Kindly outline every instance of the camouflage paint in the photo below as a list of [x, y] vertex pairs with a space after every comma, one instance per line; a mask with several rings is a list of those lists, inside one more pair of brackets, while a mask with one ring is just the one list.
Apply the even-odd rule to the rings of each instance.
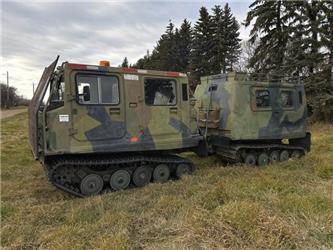
[[[43, 150], [44, 155], [106, 152], [121, 152], [163, 150], [174, 150], [195, 147], [202, 138], [196, 129], [196, 123], [191, 113], [191, 100], [182, 101], [181, 84], [189, 84], [186, 75], [173, 72], [151, 71], [141, 71], [136, 69], [93, 66], [89, 68], [74, 64], [64, 63], [62, 67], [64, 73], [65, 89], [63, 106], [49, 110], [45, 109], [45, 123], [46, 131], [38, 136], [45, 138], [45, 143]], [[120, 97], [119, 105], [89, 105], [79, 104], [77, 98], [76, 75], [80, 73], [114, 75], [118, 77]], [[176, 80], [176, 93], [177, 103], [173, 106], [150, 106], [145, 104], [144, 83], [145, 77], [164, 78]], [[68, 115], [70, 122], [60, 122], [59, 115]]]
[[[197, 86], [196, 90], [194, 94], [197, 100], [196, 107], [200, 127], [204, 128], [206, 124], [205, 119], [206, 110], [209, 108], [210, 96], [212, 97], [211, 106], [211, 110], [209, 114], [208, 130], [210, 134], [219, 135], [230, 138], [232, 140], [278, 139], [289, 139], [305, 137], [306, 131], [306, 108], [304, 86], [299, 83], [276, 82], [262, 81], [255, 81], [247, 79], [245, 75], [233, 73], [225, 75], [218, 75], [201, 78], [201, 84]], [[271, 107], [267, 108], [256, 108], [255, 90], [270, 90]], [[281, 91], [288, 90], [292, 91], [294, 104], [292, 108], [285, 108], [281, 107], [280, 98]], [[208, 87], [216, 85], [216, 90], [211, 93]], [[300, 91], [302, 94], [302, 103], [299, 102], [298, 95]]]

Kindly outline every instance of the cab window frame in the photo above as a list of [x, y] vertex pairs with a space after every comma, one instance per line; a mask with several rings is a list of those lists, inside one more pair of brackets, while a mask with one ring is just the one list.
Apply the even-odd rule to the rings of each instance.
[[[295, 97], [296, 97], [295, 94], [295, 89], [283, 88], [281, 88], [279, 94], [279, 105], [282, 110], [293, 110], [297, 107], [296, 106], [297, 101]], [[287, 92], [291, 93], [291, 100], [292, 104], [289, 106], [285, 106], [282, 104], [282, 100], [281, 96], [283, 92]]]
[[[65, 85], [64, 76], [62, 72], [60, 76], [61, 77], [51, 79], [49, 85], [49, 95], [47, 99], [49, 98], [49, 100], [47, 104], [47, 109], [45, 110], [49, 111], [63, 107], [64, 107], [65, 103]], [[61, 99], [60, 96], [60, 92], [58, 91], [61, 91]]]
[[[256, 111], [271, 111], [272, 109], [272, 104], [271, 93], [269, 89], [264, 87], [258, 87], [260, 88], [256, 87], [252, 89], [253, 91], [252, 98], [253, 96], [255, 106], [254, 109]], [[257, 92], [260, 91], [264, 91], [268, 92], [269, 100], [269, 106], [262, 107], [258, 107], [257, 104]]]
[[[89, 72], [76, 72], [75, 75], [75, 92], [76, 90], [75, 97], [76, 102], [78, 105], [87, 106], [119, 106], [121, 103], [121, 89], [120, 91], [121, 83], [120, 78], [118, 74], [112, 74], [114, 73], [109, 74], [105, 73]], [[94, 76], [98, 77], [99, 76], [114, 77], [117, 79], [118, 91], [118, 103], [84, 103], [80, 102], [79, 97], [78, 80], [79, 76]]]
[[[178, 105], [178, 86], [179, 86], [177, 78], [170, 77], [156, 76], [146, 76], [144, 77], [143, 78], [143, 90], [144, 102], [146, 106], [151, 107], [173, 107]], [[150, 104], [146, 102], [146, 88], [145, 83], [146, 79], [157, 79], [170, 80], [174, 81], [175, 85], [175, 103], [173, 104]]]

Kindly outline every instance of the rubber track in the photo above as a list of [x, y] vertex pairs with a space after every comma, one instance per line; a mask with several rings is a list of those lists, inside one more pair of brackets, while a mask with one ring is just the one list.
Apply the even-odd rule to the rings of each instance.
[[279, 144], [267, 144], [253, 145], [241, 144], [237, 144], [227, 148], [221, 148], [218, 150], [218, 154], [234, 162], [235, 163], [240, 163], [240, 161], [238, 158], [238, 154], [239, 150], [244, 150], [242, 149], [249, 150], [269, 150], [273, 150], [271, 149], [278, 150], [301, 150], [305, 155], [306, 150], [302, 147], [296, 146], [287, 145]]
[[[86, 167], [85, 171], [87, 174], [99, 172], [98, 168], [109, 166], [108, 170], [103, 170], [104, 173], [108, 171], [111, 173], [117, 169], [121, 169], [118, 164], [126, 164], [131, 171], [134, 171], [137, 166], [144, 165], [154, 165], [154, 167], [160, 164], [172, 164], [176, 165], [181, 164], [188, 164], [191, 168], [191, 173], [195, 172], [195, 167], [191, 161], [176, 155], [134, 155], [124, 156], [113, 155], [109, 156], [101, 156], [97, 157], [85, 156], [81, 157], [77, 156], [65, 156], [57, 158], [45, 165], [45, 169], [48, 177], [51, 183], [60, 189], [73, 195], [80, 197], [86, 197], [81, 193], [74, 190], [74, 188], [67, 187], [57, 182], [53, 177], [56, 170], [61, 167], [77, 167], [80, 171], [80, 168]], [[91, 169], [91, 173], [87, 172], [87, 169]], [[108, 189], [104, 189], [101, 193], [104, 193]]]

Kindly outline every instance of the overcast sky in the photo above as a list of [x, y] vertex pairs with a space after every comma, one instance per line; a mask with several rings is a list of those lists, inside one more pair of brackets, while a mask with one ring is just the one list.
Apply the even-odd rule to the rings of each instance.
[[[56, 55], [60, 55], [60, 62], [65, 61], [89, 64], [97, 64], [101, 60], [109, 60], [113, 66], [118, 66], [126, 55], [130, 63], [134, 63], [147, 52], [147, 48], [151, 51], [170, 20], [177, 26], [186, 18], [194, 24], [198, 18], [199, 8], [204, 6], [210, 9], [215, 5], [224, 5], [226, 1], [141, 1], [90, 2], [86, 1], [46, 2], [26, 2], [1, 1], [1, 83], [6, 81], [5, 72], [9, 70], [10, 84], [18, 89], [18, 93], [30, 98], [32, 94], [32, 82], [37, 84], [45, 66], [47, 66], [55, 59]], [[233, 13], [240, 23], [244, 21], [250, 1], [228, 1]], [[241, 27], [241, 39], [247, 39], [250, 30]]]

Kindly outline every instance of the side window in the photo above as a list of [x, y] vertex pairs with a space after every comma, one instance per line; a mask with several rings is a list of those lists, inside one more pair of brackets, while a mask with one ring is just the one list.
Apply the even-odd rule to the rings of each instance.
[[216, 91], [218, 86], [215, 84], [211, 85], [210, 84], [208, 91], [208, 92], [215, 91]]
[[256, 103], [256, 107], [259, 108], [265, 108], [270, 107], [270, 94], [268, 90], [257, 90], [255, 91]]
[[145, 103], [148, 105], [175, 105], [176, 103], [176, 81], [172, 79], [158, 78], [146, 78], [144, 82], [145, 98]]
[[[51, 83], [49, 87], [50, 89], [50, 102], [47, 108], [48, 111], [51, 110], [64, 106], [64, 100], [65, 84], [63, 78], [64, 77], [61, 77], [54, 80]], [[45, 94], [44, 98], [46, 96]]]
[[96, 76], [90, 75], [92, 76], [86, 75], [79, 75], [77, 79], [78, 100], [80, 104], [98, 104], [98, 77]]
[[298, 94], [299, 100], [299, 104], [302, 105], [303, 103], [303, 95], [301, 91], [299, 91]]
[[281, 91], [280, 98], [281, 102], [281, 106], [285, 108], [288, 108], [293, 107], [293, 92], [291, 91]]
[[78, 102], [81, 104], [119, 104], [119, 89], [118, 78], [114, 76], [92, 75], [78, 75], [77, 80]]
[[55, 89], [52, 90], [51, 102], [60, 102], [64, 100], [64, 91], [65, 83], [62, 81], [55, 83], [56, 84]]
[[105, 76], [101, 76], [100, 79], [100, 83], [101, 103], [106, 104], [118, 104], [119, 102], [119, 98], [118, 79], [115, 77]]
[[187, 90], [188, 92], [187, 84], [182, 84], [182, 100], [184, 101], [188, 101], [188, 93]]

